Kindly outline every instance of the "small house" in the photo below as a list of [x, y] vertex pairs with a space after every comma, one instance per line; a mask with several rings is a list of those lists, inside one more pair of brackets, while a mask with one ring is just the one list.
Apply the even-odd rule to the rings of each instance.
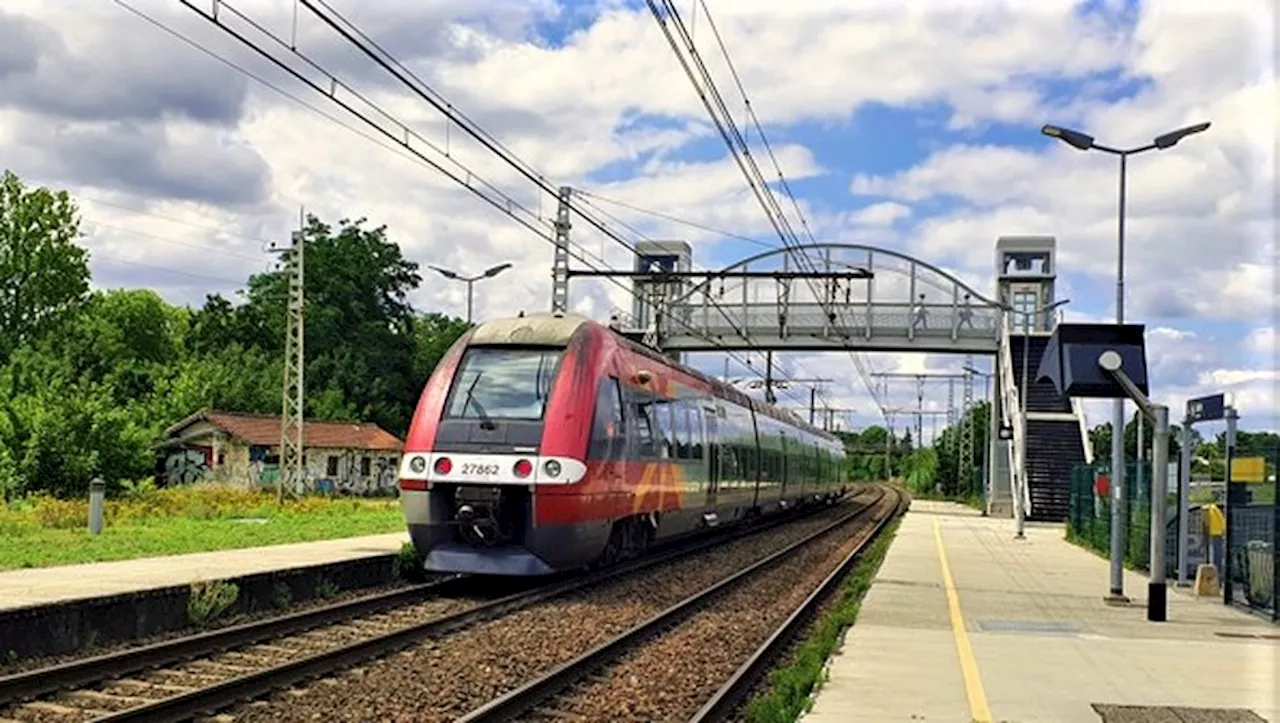
[[[279, 474], [281, 416], [223, 412], [205, 409], [192, 414], [167, 428], [161, 441], [155, 445], [158, 452], [157, 477], [164, 484], [184, 484], [205, 481], [215, 481], [247, 487], [274, 486]], [[303, 454], [304, 482], [308, 490], [354, 494], [393, 494], [396, 488], [398, 464], [402, 447], [401, 440], [373, 423], [304, 420], [303, 429]]]

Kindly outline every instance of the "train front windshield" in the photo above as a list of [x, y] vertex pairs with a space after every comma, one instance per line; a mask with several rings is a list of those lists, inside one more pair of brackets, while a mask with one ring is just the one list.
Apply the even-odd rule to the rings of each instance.
[[507, 419], [537, 420], [543, 418], [552, 383], [564, 349], [554, 348], [471, 347], [467, 350], [454, 383], [445, 417], [453, 419], [474, 419], [478, 420]]

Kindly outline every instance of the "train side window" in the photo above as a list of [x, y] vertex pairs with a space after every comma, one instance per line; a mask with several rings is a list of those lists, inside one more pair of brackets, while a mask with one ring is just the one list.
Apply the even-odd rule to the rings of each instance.
[[689, 404], [690, 440], [690, 458], [698, 460], [703, 459], [704, 454], [703, 450], [704, 446], [704, 429], [702, 415], [702, 408], [694, 404]]
[[655, 454], [660, 458], [670, 458], [675, 456], [674, 441], [670, 403], [663, 399], [655, 399], [650, 406], [651, 414], [654, 422], [655, 444]]
[[601, 382], [597, 391], [593, 425], [589, 456], [598, 459], [614, 459], [620, 457], [622, 452], [626, 426], [622, 412], [623, 408], [619, 383], [616, 378], [610, 377]]
[[673, 405], [674, 421], [677, 447], [676, 456], [680, 459], [688, 459], [690, 450], [690, 426], [688, 417], [689, 403], [685, 400], [679, 400]]
[[654, 446], [654, 433], [650, 409], [652, 403], [647, 400], [637, 400], [632, 407], [635, 418], [635, 423], [631, 428], [634, 433], [633, 437], [635, 444], [634, 448], [637, 456], [642, 457], [656, 457]]

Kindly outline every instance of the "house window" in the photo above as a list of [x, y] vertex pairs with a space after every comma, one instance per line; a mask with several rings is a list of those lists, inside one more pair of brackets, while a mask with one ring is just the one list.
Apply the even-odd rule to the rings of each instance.
[[371, 459], [367, 456], [361, 457], [360, 472], [362, 476], [366, 477], [371, 474]]
[[338, 456], [330, 455], [327, 459], [326, 475], [331, 476], [336, 476], [338, 473]]

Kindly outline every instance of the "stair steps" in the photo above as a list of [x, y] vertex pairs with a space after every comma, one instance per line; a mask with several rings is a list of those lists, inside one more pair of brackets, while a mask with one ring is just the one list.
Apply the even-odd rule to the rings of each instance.
[[[1028, 493], [1032, 502], [1028, 520], [1062, 522], [1068, 517], [1072, 474], [1074, 466], [1084, 463], [1084, 447], [1079, 424], [1076, 420], [1028, 420], [1026, 426], [1026, 458]], [[1034, 381], [1048, 338], [1044, 336], [1026, 336], [1010, 335], [1010, 348], [1015, 380], [1020, 395], [1026, 393], [1027, 412], [1073, 412], [1070, 399], [1058, 393], [1051, 383]], [[1029, 392], [1023, 391], [1022, 370], [1024, 350], [1029, 351], [1027, 373]]]

